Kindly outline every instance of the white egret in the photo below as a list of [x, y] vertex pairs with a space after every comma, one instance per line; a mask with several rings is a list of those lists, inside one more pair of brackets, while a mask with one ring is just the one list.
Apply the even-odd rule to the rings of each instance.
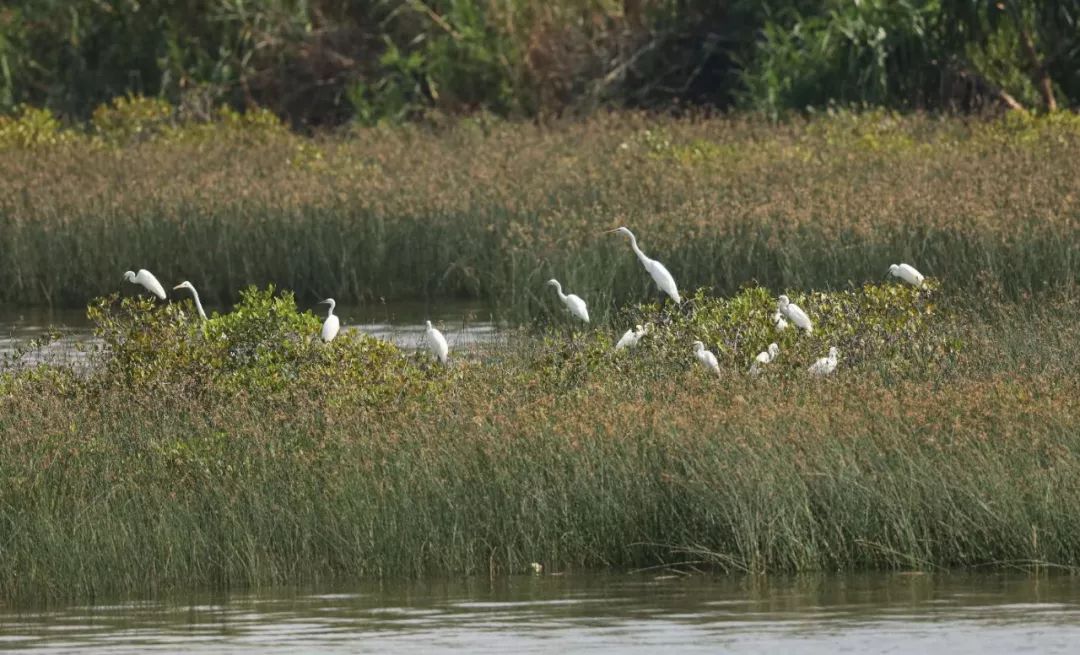
[[889, 266], [889, 273], [916, 287], [922, 287], [924, 280], [924, 276], [917, 270], [913, 267], [905, 263], [902, 263], [898, 265], [894, 264]]
[[189, 289], [193, 295], [194, 303], [198, 312], [198, 313], [202, 320], [207, 320], [207, 316], [201, 303], [198, 293], [193, 285], [189, 281], [185, 281], [174, 287], [172, 290]]
[[156, 277], [146, 269], [140, 269], [137, 273], [130, 271], [124, 272], [124, 279], [132, 283], [141, 285], [161, 300], [166, 300], [166, 293], [163, 287]]
[[777, 310], [797, 327], [804, 330], [809, 334], [813, 331], [812, 323], [806, 313], [797, 305], [791, 302], [787, 295], [780, 295], [778, 299]]
[[826, 376], [830, 374], [836, 369], [838, 362], [838, 349], [835, 347], [830, 347], [828, 356], [818, 359], [814, 364], [810, 366], [808, 370], [811, 375], [820, 376]]
[[627, 330], [619, 340], [615, 346], [615, 351], [619, 351], [625, 348], [634, 348], [646, 332], [646, 328], [638, 324], [634, 329]]
[[713, 353], [705, 349], [704, 344], [700, 341], [695, 341], [693, 345], [695, 350], [695, 356], [700, 364], [708, 370], [715, 373], [719, 376], [720, 370], [717, 358]]
[[336, 300], [329, 298], [318, 303], [319, 304], [329, 304], [329, 308], [327, 317], [324, 322], [321, 331], [321, 337], [323, 341], [328, 343], [336, 337], [340, 329], [340, 320], [333, 312], [336, 306]]
[[772, 321], [776, 330], [782, 332], [788, 328], [788, 323], [784, 318], [780, 311], [776, 311], [772, 316]]
[[560, 283], [556, 279], [551, 279], [546, 283], [555, 287], [559, 297], [573, 316], [589, 324], [589, 317], [585, 301], [575, 294], [564, 294]]
[[647, 271], [651, 276], [659, 289], [677, 303], [682, 302], [673, 277], [663, 264], [646, 256], [639, 247], [633, 233], [627, 227], [620, 227], [608, 232], [625, 234], [629, 237], [632, 249]]
[[779, 353], [779, 347], [777, 343], [771, 343], [766, 350], [759, 353], [756, 357], [749, 371], [750, 375], [755, 376], [760, 375], [763, 370], [763, 367], [775, 359]]
[[445, 365], [448, 359], [448, 345], [444, 336], [438, 329], [434, 328], [430, 320], [426, 321], [426, 337], [429, 348], [438, 361]]

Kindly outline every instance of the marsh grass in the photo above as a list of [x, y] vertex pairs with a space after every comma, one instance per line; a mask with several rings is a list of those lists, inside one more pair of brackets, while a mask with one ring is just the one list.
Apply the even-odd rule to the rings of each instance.
[[[844, 361], [833, 378], [810, 381], [800, 367], [751, 380], [734, 354], [719, 379], [697, 369], [679, 323], [647, 337], [639, 350], [612, 356], [607, 331], [543, 338], [520, 332], [497, 353], [462, 358], [449, 369], [429, 366], [422, 357], [369, 349], [363, 339], [318, 349], [310, 359], [289, 334], [269, 337], [300, 349], [264, 375], [301, 366], [293, 383], [265, 384], [244, 362], [214, 364], [197, 385], [178, 383], [199, 373], [200, 359], [170, 345], [151, 352], [123, 339], [115, 346], [144, 377], [106, 366], [78, 376], [52, 365], [5, 375], [0, 396], [0, 595], [7, 598], [92, 598], [115, 593], [152, 593], [197, 587], [234, 588], [338, 578], [503, 575], [542, 561], [548, 572], [706, 563], [718, 569], [763, 572], [881, 568], [922, 570], [958, 566], [1080, 566], [1080, 526], [1074, 511], [1080, 498], [1080, 390], [1076, 379], [1079, 306], [1065, 295], [1046, 302], [958, 307], [957, 323], [940, 333], [936, 313], [927, 331], [895, 327], [917, 346], [956, 330], [965, 347], [921, 366], [887, 367], [869, 359]], [[141, 302], [128, 300], [104, 324], [129, 335], [150, 329], [161, 339], [188, 322], [169, 308], [138, 314]], [[723, 317], [754, 310], [755, 291], [703, 310], [694, 328], [723, 336]], [[229, 325], [244, 334], [243, 314], [263, 322], [276, 302], [256, 293]], [[214, 333], [224, 322], [173, 336], [182, 342]], [[310, 317], [286, 315], [276, 325], [308, 325]], [[919, 307], [917, 295], [897, 302]]]
[[191, 279], [210, 304], [227, 305], [248, 284], [276, 283], [306, 301], [331, 295], [344, 303], [453, 296], [482, 299], [500, 319], [558, 321], [561, 308], [542, 283], [554, 276], [585, 299], [601, 325], [620, 307], [656, 295], [624, 239], [601, 231], [622, 224], [635, 230], [646, 253], [666, 263], [681, 287], [730, 294], [753, 282], [773, 288], [840, 289], [883, 278], [888, 264], [907, 260], [957, 290], [1003, 293], [1013, 297], [1075, 283], [1077, 276], [1077, 159], [1080, 125], [1071, 115], [979, 121], [867, 114], [820, 117], [806, 123], [771, 125], [740, 117], [677, 120], [625, 113], [547, 127], [475, 119], [441, 127], [376, 128], [310, 139], [279, 130], [195, 127], [144, 141], [111, 143], [80, 137], [31, 148], [10, 148], [0, 160], [0, 302], [83, 306], [89, 298], [123, 288], [122, 271], [147, 266], [165, 281]]

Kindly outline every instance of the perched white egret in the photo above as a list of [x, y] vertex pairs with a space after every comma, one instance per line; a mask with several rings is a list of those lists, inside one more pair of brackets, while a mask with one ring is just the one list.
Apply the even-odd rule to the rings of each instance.
[[889, 273], [916, 287], [922, 287], [924, 280], [924, 276], [912, 266], [904, 263], [898, 265], [894, 264], [889, 266]]
[[445, 365], [448, 359], [448, 345], [444, 336], [438, 329], [434, 328], [430, 320], [426, 321], [426, 337], [429, 348], [438, 361]]
[[704, 344], [700, 341], [695, 341], [693, 345], [695, 350], [695, 356], [700, 364], [708, 370], [715, 373], [719, 376], [720, 370], [717, 358], [713, 353], [705, 349]]
[[814, 364], [810, 366], [808, 370], [811, 375], [820, 376], [826, 376], [830, 374], [836, 369], [838, 362], [838, 349], [835, 347], [830, 347], [828, 356], [818, 359]]
[[559, 297], [573, 316], [589, 324], [589, 317], [585, 301], [575, 294], [564, 294], [560, 283], [556, 279], [551, 279], [546, 283], [555, 287]]
[[788, 324], [780, 311], [776, 311], [772, 316], [772, 321], [776, 330], [782, 332], [788, 328]]
[[140, 269], [137, 273], [130, 271], [124, 272], [124, 279], [132, 283], [141, 285], [161, 300], [166, 300], [166, 293], [163, 287], [156, 277], [146, 269]]
[[778, 299], [777, 310], [797, 327], [804, 330], [808, 333], [812, 333], [813, 329], [811, 321], [805, 312], [797, 305], [791, 302], [787, 295], [780, 295]]
[[646, 332], [646, 328], [638, 324], [634, 329], [627, 330], [619, 340], [615, 346], [615, 351], [619, 351], [625, 348], [634, 348]]
[[673, 277], [663, 264], [646, 256], [639, 247], [633, 233], [627, 227], [620, 227], [608, 232], [625, 234], [629, 237], [632, 249], [647, 271], [651, 276], [659, 289], [677, 303], [682, 302]]
[[198, 312], [198, 313], [202, 320], [207, 320], [207, 316], [201, 303], [198, 293], [193, 285], [189, 281], [185, 281], [180, 284], [173, 287], [173, 290], [189, 289], [193, 295], [194, 303]]
[[771, 343], [766, 350], [759, 353], [756, 357], [749, 371], [750, 375], [755, 376], [760, 375], [763, 370], [763, 367], [775, 359], [779, 353], [779, 347], [777, 343]]
[[319, 304], [329, 304], [329, 308], [327, 317], [324, 322], [321, 331], [321, 337], [323, 341], [328, 343], [336, 337], [340, 329], [340, 319], [333, 313], [336, 306], [336, 300], [329, 298], [318, 303]]

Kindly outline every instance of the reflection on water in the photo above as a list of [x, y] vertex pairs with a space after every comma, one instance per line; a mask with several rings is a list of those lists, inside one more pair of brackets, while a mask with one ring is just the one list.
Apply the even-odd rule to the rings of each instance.
[[[343, 329], [359, 330], [409, 349], [425, 348], [424, 321], [430, 319], [444, 332], [452, 351], [492, 343], [498, 336], [497, 325], [480, 304], [461, 302], [441, 302], [437, 304], [411, 303], [387, 303], [356, 307], [339, 305], [334, 312], [341, 317]], [[62, 336], [39, 350], [35, 350], [31, 357], [34, 362], [68, 363], [84, 361], [88, 347], [96, 345], [84, 310], [50, 310], [46, 308], [17, 308], [0, 306], [0, 356], [10, 356], [32, 339], [42, 338], [54, 331]], [[326, 305], [312, 305], [311, 310], [319, 316], [325, 316]], [[211, 315], [217, 308], [206, 308]]]
[[846, 577], [812, 576], [795, 578], [591, 576], [509, 578], [490, 583], [477, 581], [353, 587], [313, 591], [279, 590], [270, 593], [165, 601], [120, 603], [46, 611], [6, 611], [0, 615], [0, 648], [33, 648], [43, 652], [127, 653], [154, 651], [211, 653], [406, 652], [532, 653], [589, 651], [606, 653], [703, 652], [915, 653], [1074, 652], [1080, 635], [1080, 581], [1067, 577], [949, 574], [925, 575], [872, 574]]

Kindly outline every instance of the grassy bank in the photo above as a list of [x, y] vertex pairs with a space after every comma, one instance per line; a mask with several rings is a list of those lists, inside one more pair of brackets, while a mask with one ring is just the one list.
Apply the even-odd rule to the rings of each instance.
[[[785, 335], [781, 358], [762, 380], [744, 374], [766, 333], [768, 294], [749, 291], [730, 301], [699, 298], [697, 314], [657, 325], [637, 350], [613, 357], [607, 330], [574, 336], [514, 337], [498, 353], [457, 355], [457, 365], [445, 370], [366, 337], [345, 334], [328, 347], [308, 341], [319, 321], [292, 312], [288, 301], [249, 296], [243, 310], [201, 326], [172, 308], [147, 312], [147, 304], [103, 302], [97, 319], [111, 348], [89, 375], [48, 367], [7, 374], [0, 389], [0, 597], [79, 597], [207, 586], [216, 588], [311, 581], [324, 578], [512, 573], [539, 561], [550, 571], [699, 562], [726, 570], [780, 571], [1047, 565], [1080, 566], [1080, 458], [1080, 391], [1076, 377], [1079, 304], [1063, 296], [1050, 304], [989, 304], [944, 311], [940, 297], [893, 286], [800, 299], [820, 326], [813, 337]], [[804, 368], [828, 341], [843, 344], [841, 365], [834, 378], [810, 381]], [[688, 343], [693, 334], [720, 353], [723, 372], [718, 379], [695, 367]]]
[[954, 288], [1000, 291], [1013, 297], [1076, 281], [1080, 123], [1070, 114], [1034, 119], [1015, 113], [998, 122], [889, 117], [882, 114], [846, 115], [778, 126], [736, 118], [677, 120], [623, 114], [552, 127], [469, 120], [450, 127], [374, 129], [310, 140], [264, 124], [141, 131], [108, 139], [74, 135], [30, 139], [36, 147], [7, 149], [0, 161], [0, 302], [83, 306], [89, 298], [123, 288], [122, 271], [146, 266], [166, 281], [192, 280], [209, 303], [225, 304], [245, 285], [275, 283], [307, 300], [329, 296], [345, 302], [456, 296], [484, 299], [501, 316], [524, 320], [550, 315], [556, 305], [541, 283], [554, 275], [588, 301], [593, 315], [603, 321], [616, 306], [648, 297], [653, 288], [624, 241], [600, 231], [623, 223], [635, 230], [646, 253], [666, 263], [683, 289], [705, 287], [727, 294], [751, 281], [777, 288], [843, 288], [852, 280], [880, 279], [889, 263], [909, 260]]

